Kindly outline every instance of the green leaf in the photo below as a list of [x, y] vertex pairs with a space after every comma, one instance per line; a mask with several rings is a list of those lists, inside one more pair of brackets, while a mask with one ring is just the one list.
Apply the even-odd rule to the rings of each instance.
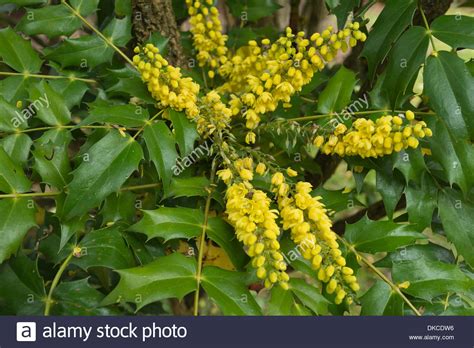
[[98, 267], [96, 266], [107, 267], [116, 270], [134, 266], [134, 259], [131, 251], [126, 244], [118, 226], [113, 226], [111, 227], [93, 231], [86, 234], [79, 244], [81, 248], [81, 256], [72, 258], [71, 263], [76, 265], [86, 270], [92, 267]]
[[474, 267], [474, 228], [474, 204], [466, 201], [459, 193], [454, 190], [446, 188], [444, 191], [439, 194], [438, 206], [440, 218], [448, 238], [455, 246], [459, 254], [463, 256], [467, 263], [472, 267]]
[[377, 66], [384, 60], [391, 48], [392, 43], [396, 41], [400, 35], [405, 31], [406, 27], [410, 24], [418, 2], [414, 0], [388, 0], [383, 10], [378, 17], [365, 43], [361, 56], [367, 59], [370, 80], [374, 78]]
[[103, 33], [106, 37], [110, 39], [113, 44], [120, 47], [124, 47], [132, 38], [131, 31], [132, 26], [130, 17], [129, 16], [119, 19], [114, 17], [104, 30]]
[[429, 99], [429, 103], [438, 116], [442, 118], [454, 143], [462, 142], [467, 139], [474, 139], [474, 105], [474, 100], [471, 95], [474, 95], [474, 80], [462, 60], [454, 54], [444, 51], [440, 51], [437, 57], [431, 56], [428, 58], [426, 66], [424, 70], [424, 78], [425, 92]]
[[75, 106], [80, 104], [85, 94], [89, 89], [88, 85], [82, 81], [66, 79], [57, 79], [49, 82], [49, 86], [61, 96], [67, 108], [71, 109]]
[[70, 0], [70, 2], [71, 6], [77, 10], [82, 16], [88, 16], [95, 12], [97, 9], [99, 2], [99, 0]]
[[50, 38], [52, 38], [63, 35], [68, 36], [75, 32], [79, 28], [81, 27], [81, 20], [77, 17], [64, 5], [60, 4], [61, 5], [51, 5], [36, 9], [27, 9], [26, 13], [22, 18], [16, 27], [16, 29], [25, 33], [31, 36], [34, 35], [43, 34]]
[[209, 186], [210, 182], [206, 177], [195, 177], [183, 178], [175, 177], [177, 178], [172, 178], [169, 189], [164, 198], [175, 197], [173, 198], [186, 197], [194, 197], [196, 196], [205, 197], [209, 194], [206, 189]]
[[170, 109], [169, 115], [172, 122], [173, 127], [177, 143], [178, 144], [181, 156], [183, 157], [187, 155], [193, 151], [195, 141], [199, 138], [199, 134], [197, 132], [195, 124], [189, 120], [183, 112], [178, 112]]
[[150, 157], [154, 164], [163, 183], [164, 190], [166, 192], [169, 186], [173, 172], [173, 167], [175, 166], [178, 155], [176, 150], [175, 139], [171, 132], [164, 121], [159, 121], [146, 127], [144, 133], [144, 137], [149, 153]]
[[377, 281], [360, 299], [362, 307], [360, 316], [399, 316], [403, 315], [404, 302], [402, 298], [395, 292], [391, 288], [388, 284], [382, 281]]
[[320, 94], [317, 110], [318, 113], [329, 113], [338, 112], [348, 105], [351, 99], [351, 96], [356, 83], [356, 74], [343, 66], [341, 66], [337, 73], [330, 79], [327, 85]]
[[8, 155], [2, 147], [0, 147], [0, 192], [11, 193], [23, 193], [29, 191], [31, 187], [31, 183], [23, 172], [22, 168], [15, 164]]
[[135, 216], [135, 208], [136, 196], [133, 192], [123, 191], [125, 192], [112, 193], [105, 201], [101, 213], [103, 217], [103, 221], [107, 222], [116, 222], [122, 220], [128, 222], [132, 222]]
[[438, 17], [432, 22], [430, 27], [433, 35], [438, 39], [446, 43], [455, 49], [462, 48], [467, 48], [474, 49], [474, 18], [469, 16], [463, 16], [458, 14], [456, 15], [446, 15]]
[[290, 291], [285, 290], [279, 286], [274, 286], [271, 290], [271, 297], [268, 303], [267, 314], [274, 316], [289, 315], [293, 315], [294, 300], [293, 293]]
[[434, 210], [437, 205], [437, 200], [438, 190], [433, 180], [430, 175], [427, 173], [421, 176], [421, 184], [410, 183], [405, 189], [405, 195], [407, 203], [407, 209], [410, 222], [417, 224], [421, 228], [430, 227]]
[[33, 167], [41, 177], [42, 181], [59, 189], [61, 189], [66, 186], [70, 179], [71, 168], [68, 153], [68, 146], [71, 140], [70, 135], [65, 129], [58, 129], [56, 130], [51, 130], [43, 134], [42, 137], [35, 141], [35, 150], [32, 152], [35, 160]]
[[3, 284], [9, 285], [0, 287], [0, 314], [4, 315], [37, 314], [41, 314], [41, 309], [45, 295], [44, 285], [43, 280], [39, 274], [36, 261], [33, 261], [24, 255], [21, 254], [0, 265], [0, 275]]
[[[3, 97], [7, 102], [14, 103], [20, 100], [26, 100], [28, 95], [27, 90], [29, 86], [31, 79], [26, 79], [22, 76], [10, 76], [0, 81], [0, 92]], [[0, 117], [0, 128], [2, 121]]]
[[390, 253], [384, 258], [375, 263], [375, 266], [380, 267], [384, 267], [391, 268], [393, 264], [405, 261], [414, 261], [420, 259], [425, 259], [435, 261], [441, 261], [445, 263], [454, 263], [455, 259], [451, 251], [440, 246], [435, 244], [430, 243], [423, 245], [411, 245], [398, 249], [395, 251]]
[[261, 18], [265, 17], [270, 16], [281, 7], [275, 0], [241, 0], [237, 1], [230, 1], [226, 3], [229, 7], [230, 11], [234, 17], [238, 18], [244, 22], [249, 21], [255, 21]]
[[87, 215], [73, 218], [68, 221], [61, 221], [60, 230], [61, 228], [61, 233], [59, 247], [59, 251], [62, 251], [71, 238], [75, 235], [81, 235], [85, 233], [86, 229], [85, 224], [87, 220]]
[[396, 168], [404, 175], [406, 183], [413, 181], [419, 183], [421, 177], [427, 170], [423, 155], [420, 147], [414, 149], [408, 149], [400, 151], [398, 154], [395, 154], [395, 159], [393, 165], [394, 168]]
[[435, 297], [450, 292], [466, 292], [474, 286], [474, 280], [469, 278], [455, 265], [447, 264], [437, 261], [423, 259], [394, 263], [392, 273], [393, 281], [399, 284], [406, 281], [410, 281], [410, 286], [402, 291], [416, 297], [430, 301]]
[[202, 285], [207, 294], [218, 306], [224, 315], [262, 315], [261, 310], [251, 293], [248, 290], [243, 280], [245, 276], [241, 273], [224, 270], [217, 267], [208, 266], [203, 268], [202, 281]]
[[142, 233], [146, 235], [150, 239], [158, 237], [163, 238], [165, 242], [172, 239], [183, 238], [190, 239], [198, 236], [202, 231], [202, 225], [204, 221], [204, 215], [199, 209], [195, 209], [179, 207], [174, 208], [170, 207], [162, 207], [155, 210], [143, 210], [143, 218], [137, 223], [129, 228], [130, 231]]
[[55, 302], [51, 309], [51, 315], [62, 315], [85, 316], [91, 315], [96, 316], [103, 316], [118, 315], [119, 313], [115, 310], [102, 307], [100, 304], [104, 297], [103, 294], [89, 285], [87, 278], [78, 280], [65, 282], [61, 282], [54, 291], [54, 295], [53, 297]]
[[392, 109], [399, 105], [400, 98], [408, 92], [407, 88], [413, 78], [418, 72], [421, 65], [425, 60], [425, 56], [428, 48], [429, 41], [429, 37], [425, 28], [415, 26], [410, 28], [401, 36], [392, 49], [389, 58], [389, 62], [386, 70], [389, 77], [385, 79], [382, 87], [387, 93], [390, 99]]
[[[110, 194], [119, 190], [120, 187], [137, 168], [139, 163], [143, 157], [143, 153], [140, 145], [128, 136], [124, 137], [117, 131], [112, 131], [92, 146], [87, 152], [88, 160], [84, 160], [81, 164], [74, 172], [74, 177], [68, 187], [68, 194], [64, 204], [62, 215], [66, 220], [78, 216], [85, 214], [88, 210], [98, 205]], [[95, 195], [90, 195], [92, 191]]]
[[143, 127], [149, 118], [149, 114], [147, 110], [137, 105], [128, 104], [126, 105], [100, 105], [92, 107], [89, 112], [89, 116], [82, 121], [79, 126], [89, 125], [95, 123], [108, 123], [128, 127]]
[[312, 310], [315, 314], [319, 315], [323, 315], [328, 314], [328, 309], [329, 301], [321, 294], [319, 289], [314, 286], [309, 284], [303, 279], [292, 278], [290, 281], [290, 289], [293, 293], [303, 304], [303, 305]]
[[208, 237], [222, 248], [226, 253], [229, 257], [233, 264], [237, 269], [242, 269], [248, 264], [249, 260], [248, 256], [244, 251], [240, 242], [237, 240], [234, 229], [220, 217], [211, 217], [208, 221], [208, 227], [206, 232]]
[[356, 223], [346, 225], [345, 239], [353, 245], [355, 249], [359, 251], [371, 253], [387, 251], [393, 251], [402, 246], [408, 245], [419, 239], [427, 238], [419, 232], [419, 227], [415, 225], [407, 225], [397, 224], [390, 221], [374, 221], [365, 216]]
[[119, 78], [117, 82], [109, 88], [107, 89], [107, 93], [112, 96], [119, 95], [124, 95], [139, 98], [149, 103], [155, 103], [155, 101], [148, 90], [146, 86], [143, 82], [140, 77], [131, 77], [129, 78]]
[[120, 276], [120, 280], [117, 286], [103, 301], [102, 305], [107, 305], [122, 301], [135, 303], [138, 310], [150, 303], [170, 298], [176, 298], [181, 299], [187, 294], [196, 290], [196, 280], [195, 276], [197, 267], [195, 259], [186, 257], [178, 253], [174, 253], [168, 256], [159, 257], [154, 261], [142, 267], [138, 267], [117, 271]]
[[36, 116], [49, 125], [56, 126], [67, 125], [71, 120], [70, 112], [61, 95], [60, 95], [51, 88], [44, 80], [30, 88], [30, 99], [32, 103], [29, 108], [36, 111]]
[[15, 133], [0, 140], [0, 147], [2, 147], [15, 164], [21, 167], [25, 166], [28, 159], [30, 148], [33, 143], [30, 137], [23, 133]]
[[433, 132], [433, 137], [429, 138], [429, 145], [432, 151], [432, 157], [435, 161], [439, 162], [443, 170], [441, 174], [446, 176], [446, 180], [451, 184], [456, 183], [465, 194], [474, 183], [474, 150], [472, 144], [466, 140], [457, 139], [446, 127], [444, 122], [438, 117], [426, 119], [429, 127]]
[[23, 122], [24, 119], [22, 110], [16, 108], [11, 105], [0, 95], [0, 131], [10, 132], [14, 132], [18, 128], [23, 129], [27, 126], [26, 122]]
[[3, 42], [0, 46], [0, 58], [2, 58], [5, 63], [18, 72], [22, 72], [39, 73], [43, 61], [38, 56], [37, 52], [31, 47], [31, 43], [20, 37], [12, 28], [8, 27], [0, 30], [0, 42]]
[[[36, 226], [35, 219], [35, 212], [36, 210], [33, 201], [23, 198], [17, 199], [6, 199], [0, 200], [0, 215], [2, 218], [0, 221], [0, 263], [9, 258], [11, 254], [15, 253], [19, 247], [23, 238], [30, 228]], [[0, 160], [0, 164], [4, 162]]]
[[402, 194], [405, 184], [403, 179], [398, 171], [388, 170], [385, 168], [382, 170], [376, 172], [376, 187], [382, 196], [387, 216], [391, 219]]
[[115, 12], [117, 16], [122, 16], [131, 15], [132, 11], [132, 7], [131, 0], [121, 0], [123, 1], [115, 2]]
[[65, 39], [57, 48], [45, 50], [46, 56], [47, 58], [57, 62], [64, 68], [71, 66], [79, 66], [82, 68], [86, 68], [91, 69], [101, 64], [106, 63], [111, 61], [114, 53], [113, 49], [108, 46], [103, 40], [96, 36], [86, 35], [76, 39]]

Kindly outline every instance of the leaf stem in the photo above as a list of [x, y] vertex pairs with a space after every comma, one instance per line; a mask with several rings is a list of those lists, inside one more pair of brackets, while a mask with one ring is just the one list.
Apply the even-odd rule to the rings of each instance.
[[28, 133], [38, 131], [48, 130], [55, 129], [71, 129], [75, 128], [92, 129], [106, 129], [113, 128], [112, 126], [106, 125], [99, 125], [95, 126], [89, 125], [82, 126], [74, 125], [62, 125], [58, 126], [47, 126], [43, 127], [26, 129], [24, 130], [19, 130], [15, 132], [18, 133]]
[[403, 293], [398, 286], [389, 279], [376, 267], [366, 258], [362, 255], [351, 245], [343, 238], [337, 235], [337, 238], [352, 252], [353, 252], [357, 259], [362, 261], [364, 263], [378, 276], [391, 287], [393, 291], [397, 293], [412, 310], [417, 316], [421, 316], [421, 314], [408, 298]]
[[[0, 199], [9, 198], [14, 198], [37, 197], [51, 197], [59, 195], [65, 192], [62, 191], [54, 191], [50, 192], [40, 192], [22, 193], [0, 194]], [[124, 187], [119, 189], [119, 192], [127, 191], [131, 191], [143, 189], [160, 187], [162, 183], [150, 183], [152, 184], [147, 184], [131, 186]]]
[[51, 306], [53, 302], [52, 296], [55, 289], [58, 284], [60, 279], [62, 275], [72, 258], [74, 254], [74, 251], [72, 251], [65, 260], [64, 260], [55, 276], [51, 285], [46, 301], [44, 313], [45, 316], [48, 316], [50, 313]]
[[421, 3], [419, 3], [418, 6], [420, 12], [425, 26], [427, 30], [428, 35], [434, 52], [438, 51], [436, 49], [434, 40], [431, 29], [427, 20], [426, 16], [422, 7]]
[[151, 125], [153, 121], [161, 115], [165, 110], [166, 109], [163, 109], [158, 112], [148, 121], [141, 127], [133, 137], [133, 139], [135, 139], [139, 136], [138, 135], [142, 133], [146, 127], [146, 126]]
[[212, 194], [214, 190], [214, 183], [217, 166], [217, 162], [215, 158], [212, 163], [210, 178], [210, 184], [207, 189], [208, 193], [206, 200], [204, 215], [204, 221], [202, 227], [202, 231], [200, 236], [199, 245], [198, 261], [196, 279], [196, 290], [194, 300], [194, 316], [199, 316], [199, 300], [200, 290], [202, 271], [204, 251], [205, 240], [206, 236], [206, 232], [208, 225], [208, 221], [210, 209], [210, 206], [212, 198]]
[[95, 33], [108, 45], [123, 57], [131, 66], [135, 67], [135, 66], [130, 58], [117, 47], [110, 39], [105, 36], [86, 19], [74, 8], [70, 5], [64, 0], [62, 0], [62, 3], [77, 17], [88, 27]]
[[25, 79], [28, 78], [53, 79], [68, 79], [72, 81], [80, 81], [93, 84], [97, 83], [97, 81], [96, 80], [77, 77], [73, 75], [68, 76], [60, 75], [49, 75], [33, 74], [29, 73], [11, 72], [0, 72], [0, 76], [23, 76]]

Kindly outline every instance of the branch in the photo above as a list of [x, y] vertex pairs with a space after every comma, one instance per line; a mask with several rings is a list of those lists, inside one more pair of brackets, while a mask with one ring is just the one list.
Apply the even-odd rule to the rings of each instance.
[[133, 12], [133, 25], [134, 35], [138, 43], [142, 44], [149, 38], [152, 33], [158, 32], [163, 36], [169, 39], [168, 44], [168, 54], [167, 59], [173, 66], [185, 67], [186, 63], [180, 39], [180, 35], [172, 6], [171, 0], [133, 0], [132, 4]]

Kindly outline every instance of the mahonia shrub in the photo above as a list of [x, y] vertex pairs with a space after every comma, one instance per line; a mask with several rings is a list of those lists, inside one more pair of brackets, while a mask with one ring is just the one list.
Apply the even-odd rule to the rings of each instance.
[[[173, 44], [157, 30], [148, 37], [137, 31], [132, 1], [5, 1], [0, 8], [10, 19], [0, 31], [0, 280], [0, 313], [12, 315], [124, 315], [128, 314], [235, 315], [473, 315], [474, 291], [474, 148], [473, 18], [464, 14], [425, 13], [423, 1], [387, 0], [378, 16], [368, 9], [376, 2], [325, 2], [330, 13], [336, 16], [325, 27], [300, 12], [300, 22], [282, 28], [256, 26], [263, 17], [275, 20], [279, 6], [275, 1], [224, 1], [218, 9], [215, 0], [172, 1], [181, 33], [173, 33]], [[169, 59], [177, 44], [183, 47], [184, 65]]]

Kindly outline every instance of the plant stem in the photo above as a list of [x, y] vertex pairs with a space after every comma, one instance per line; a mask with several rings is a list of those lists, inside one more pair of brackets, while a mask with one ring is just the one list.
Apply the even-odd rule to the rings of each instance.
[[0, 76], [23, 76], [26, 80], [26, 78], [30, 78], [51, 79], [68, 79], [72, 81], [80, 81], [93, 84], [97, 83], [97, 81], [90, 79], [82, 78], [74, 76], [54, 75], [49, 75], [33, 74], [29, 73], [11, 72], [0, 72]]
[[[59, 195], [63, 193], [63, 191], [55, 191], [51, 192], [43, 192], [35, 193], [37, 192], [27, 193], [22, 193], [4, 194], [0, 194], [0, 199], [7, 198], [14, 198], [37, 197], [50, 197]], [[147, 184], [131, 186], [124, 187], [119, 189], [119, 192], [137, 190], [143, 189], [160, 187], [162, 183], [154, 183], [150, 184]]]
[[207, 228], [211, 202], [212, 198], [212, 194], [214, 190], [214, 185], [215, 175], [217, 167], [217, 162], [215, 158], [212, 163], [210, 178], [210, 184], [207, 189], [208, 193], [205, 206], [204, 221], [202, 227], [202, 231], [200, 236], [198, 257], [198, 261], [196, 279], [196, 290], [194, 300], [194, 316], [199, 316], [199, 298], [201, 281], [203, 261], [205, 241], [206, 237], [206, 232]]
[[108, 129], [112, 128], [111, 126], [107, 125], [99, 125], [95, 126], [89, 125], [82, 126], [74, 125], [61, 125], [59, 126], [48, 126], [36, 128], [32, 128], [23, 130], [19, 130], [15, 133], [28, 133], [38, 131], [48, 130], [55, 129], [71, 129], [75, 128], [90, 129]]
[[423, 9], [421, 3], [419, 3], [418, 6], [420, 12], [425, 26], [427, 30], [428, 35], [431, 42], [432, 48], [433, 46], [433, 51], [435, 52], [437, 51], [435, 45], [434, 39], [432, 34], [431, 29], [428, 22]]
[[352, 252], [353, 252], [357, 259], [360, 260], [368, 266], [371, 270], [391, 287], [393, 291], [397, 293], [412, 310], [417, 316], [421, 316], [421, 313], [417, 309], [411, 302], [403, 293], [398, 286], [389, 279], [378, 269], [366, 258], [362, 255], [351, 245], [343, 238], [337, 235], [337, 238]]
[[55, 276], [51, 285], [46, 301], [44, 313], [45, 316], [48, 316], [50, 313], [51, 306], [53, 302], [52, 297], [54, 291], [62, 275], [72, 258], [74, 254], [72, 251], [65, 260], [64, 260]]
[[129, 57], [118, 48], [110, 39], [106, 37], [86, 19], [74, 8], [70, 5], [64, 0], [62, 0], [62, 3], [77, 17], [88, 27], [95, 33], [108, 45], [118, 53], [133, 67], [135, 67], [135, 66]]

